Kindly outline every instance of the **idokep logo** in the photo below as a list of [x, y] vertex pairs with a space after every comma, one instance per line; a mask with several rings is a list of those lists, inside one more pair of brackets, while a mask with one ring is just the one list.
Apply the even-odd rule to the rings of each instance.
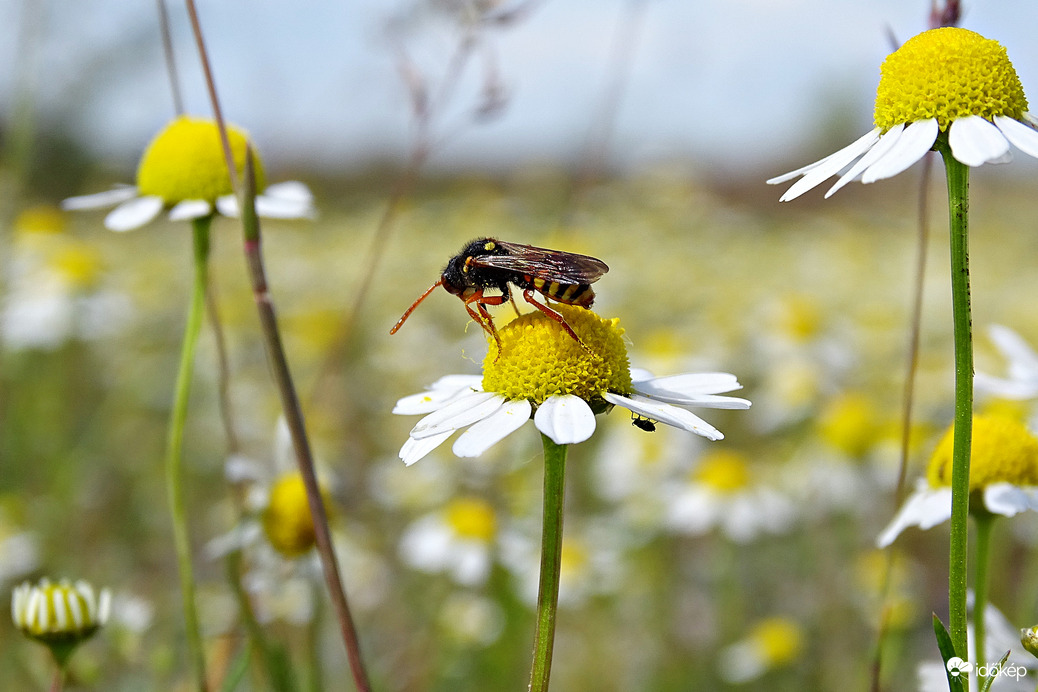
[[[997, 664], [977, 667], [975, 673], [981, 678], [1004, 677], [1013, 677], [1018, 681], [1022, 678], [1027, 676], [1028, 672], [1027, 668], [1013, 664], [1001, 665]], [[968, 678], [970, 673], [974, 671], [974, 664], [957, 657], [951, 657], [946, 664], [946, 668], [951, 678]]]
[[973, 669], [973, 665], [970, 663], [958, 657], [952, 657], [946, 662], [946, 667], [951, 677], [968, 677], [969, 672]]

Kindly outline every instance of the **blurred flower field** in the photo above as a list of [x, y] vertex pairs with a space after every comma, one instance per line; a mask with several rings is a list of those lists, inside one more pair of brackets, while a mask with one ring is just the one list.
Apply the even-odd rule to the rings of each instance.
[[[681, 170], [660, 168], [594, 186], [572, 208], [565, 174], [543, 169], [502, 179], [430, 179], [402, 206], [390, 234], [375, 239], [377, 267], [352, 328], [347, 321], [373, 258], [368, 251], [386, 203], [387, 181], [314, 181], [317, 220], [264, 221], [264, 246], [272, 293], [331, 509], [333, 535], [373, 685], [378, 690], [516, 690], [526, 685], [537, 578], [542, 472], [538, 435], [526, 426], [475, 459], [458, 459], [446, 444], [407, 469], [397, 456], [415, 419], [390, 414], [395, 402], [448, 373], [478, 374], [487, 342], [455, 298], [437, 290], [392, 338], [388, 329], [465, 242], [481, 235], [593, 255], [611, 266], [596, 286], [598, 314], [620, 318], [633, 364], [660, 373], [725, 371], [737, 374], [751, 410], [706, 412], [726, 438], [713, 443], [667, 427], [645, 433], [622, 408], [600, 418], [595, 436], [571, 449], [553, 690], [862, 689], [868, 687], [884, 612], [891, 627], [883, 642], [883, 680], [892, 689], [914, 689], [917, 665], [937, 658], [930, 614], [947, 612], [947, 526], [907, 530], [894, 544], [888, 598], [882, 599], [886, 559], [874, 541], [894, 515], [910, 307], [917, 248], [916, 183], [849, 188], [823, 206], [809, 201], [780, 210], [774, 190], [759, 184], [716, 188]], [[0, 313], [0, 593], [8, 595], [23, 578], [85, 578], [112, 591], [111, 620], [71, 661], [68, 689], [189, 689], [162, 457], [191, 272], [191, 239], [185, 225], [162, 220], [129, 235], [106, 232], [99, 213], [67, 214], [19, 200], [17, 216], [2, 235]], [[300, 689], [345, 689], [348, 670], [312, 551], [290, 558], [272, 548], [261, 529], [280, 477], [293, 466], [242, 260], [240, 229], [234, 220], [218, 219], [213, 226], [212, 278], [229, 361], [225, 409], [212, 324], [204, 325], [187, 427], [186, 482], [201, 621], [211, 678], [221, 680], [240, 663], [246, 630], [234, 585], [239, 582], [271, 644], [282, 649]], [[1002, 376], [1007, 365], [986, 337], [988, 325], [1005, 324], [1036, 345], [1033, 186], [986, 171], [973, 182], [972, 275], [978, 371]], [[952, 356], [945, 220], [935, 196], [907, 483], [913, 484], [952, 418]], [[1017, 629], [1038, 622], [1035, 516], [1025, 512], [996, 532], [990, 599]], [[6, 689], [43, 689], [51, 674], [47, 659], [4, 619], [0, 621], [0, 677]], [[255, 652], [237, 689], [269, 689]], [[1022, 405], [978, 398], [978, 409], [1034, 414]], [[503, 324], [511, 309], [493, 309]]]

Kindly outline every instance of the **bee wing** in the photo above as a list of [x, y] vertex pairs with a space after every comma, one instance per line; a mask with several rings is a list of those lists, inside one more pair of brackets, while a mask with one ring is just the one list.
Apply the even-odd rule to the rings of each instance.
[[589, 256], [501, 241], [494, 241], [502, 248], [507, 250], [507, 254], [473, 256], [469, 261], [473, 266], [497, 268], [538, 277], [545, 280], [565, 284], [589, 284], [595, 282], [608, 271], [608, 266], [600, 260]]

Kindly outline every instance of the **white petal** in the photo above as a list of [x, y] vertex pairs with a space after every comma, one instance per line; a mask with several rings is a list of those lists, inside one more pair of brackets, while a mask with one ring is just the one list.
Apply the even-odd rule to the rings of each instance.
[[316, 215], [312, 201], [287, 198], [272, 197], [265, 194], [256, 197], [256, 211], [260, 217], [276, 219], [289, 219], [312, 218]]
[[120, 205], [107, 215], [103, 224], [110, 230], [119, 232], [133, 230], [146, 224], [155, 218], [160, 213], [164, 206], [163, 200], [155, 196], [146, 196], [132, 199]]
[[951, 515], [951, 488], [932, 489], [925, 479], [920, 479], [916, 489], [906, 501], [902, 508], [891, 522], [877, 538], [877, 545], [880, 549], [889, 546], [906, 527], [918, 526], [922, 529], [928, 529], [949, 519]]
[[1033, 377], [1038, 376], [1038, 355], [1022, 337], [1010, 328], [1000, 325], [990, 325], [989, 330], [989, 335], [992, 341], [1009, 362], [1010, 372], [1014, 377], [1022, 377], [1026, 376]]
[[446, 431], [453, 431], [472, 424], [490, 415], [505, 403], [504, 397], [491, 392], [473, 392], [464, 395], [445, 406], [429, 414], [415, 425], [410, 434], [411, 438], [420, 439], [439, 434]]
[[1002, 133], [1012, 144], [1025, 153], [1038, 159], [1038, 130], [1016, 120], [1003, 116], [994, 116], [994, 123]]
[[654, 377], [653, 373], [645, 369], [632, 367], [630, 370], [630, 374], [633, 382], [637, 383], [653, 379]]
[[1038, 511], [1038, 487], [1022, 487], [1007, 483], [995, 483], [986, 487], [984, 493], [984, 503], [986, 508], [993, 513], [1011, 517], [1020, 512], [1028, 510]]
[[402, 447], [399, 453], [399, 458], [403, 461], [406, 466], [410, 466], [425, 456], [449, 438], [454, 431], [452, 430], [447, 430], [438, 434], [420, 439], [409, 437]]
[[453, 446], [453, 453], [459, 457], [474, 457], [478, 456], [502, 439], [522, 426], [530, 418], [532, 407], [528, 400], [523, 399], [507, 402], [492, 414], [472, 425], [456, 440]]
[[907, 126], [892, 148], [887, 153], [865, 170], [862, 176], [862, 182], [867, 184], [897, 175], [919, 160], [932, 148], [939, 130], [937, 119], [932, 118], [913, 122]]
[[60, 203], [60, 208], [67, 211], [94, 209], [112, 206], [130, 200], [137, 196], [137, 188], [133, 186], [120, 186], [107, 191], [81, 196], [67, 198]]
[[688, 374], [657, 378], [636, 383], [635, 390], [638, 394], [660, 401], [672, 404], [724, 409], [745, 409], [750, 407], [751, 401], [739, 398], [714, 395], [714, 392], [723, 392], [742, 388], [734, 376], [724, 373], [707, 373], [705, 374]]
[[176, 204], [169, 212], [169, 219], [173, 221], [194, 220], [192, 219], [202, 218], [211, 214], [213, 210], [212, 204], [204, 200], [185, 200]]
[[[294, 186], [300, 186], [305, 190], [301, 183], [290, 184], [282, 183], [289, 186], [282, 190], [277, 190], [278, 186], [271, 186], [262, 194], [257, 195], [255, 199], [255, 206], [257, 215], [264, 218], [277, 218], [284, 219], [309, 218], [314, 216], [312, 200], [307, 189], [307, 195], [303, 196]], [[216, 204], [218, 211], [225, 216], [235, 218], [239, 215], [239, 207], [237, 198], [233, 194], [217, 198]], [[275, 189], [275, 194], [270, 194], [270, 189]]]
[[846, 147], [838, 151], [809, 168], [803, 177], [791, 187], [780, 197], [780, 201], [789, 201], [803, 194], [839, 172], [858, 157], [864, 154], [877, 142], [881, 130], [877, 127]]
[[881, 136], [874, 146], [845, 173], [840, 178], [825, 194], [826, 200], [844, 186], [857, 178], [870, 166], [890, 151], [904, 131], [904, 124], [900, 124], [893, 127]]
[[222, 215], [231, 218], [237, 218], [239, 214], [237, 199], [235, 195], [228, 195], [217, 198], [215, 205], [218, 212]]
[[643, 416], [702, 436], [712, 440], [718, 440], [723, 439], [723, 434], [715, 428], [694, 414], [684, 409], [665, 403], [661, 404], [640, 395], [636, 394], [629, 398], [617, 394], [606, 392], [603, 396], [608, 402], [621, 406]]
[[268, 197], [275, 198], [285, 201], [289, 201], [304, 202], [311, 205], [313, 201], [313, 196], [310, 190], [304, 183], [297, 181], [286, 181], [270, 185], [264, 190], [263, 195]]
[[638, 382], [640, 389], [647, 388], [651, 390], [674, 395], [718, 394], [741, 389], [736, 376], [728, 373], [684, 373], [682, 374], [653, 378], [647, 382], [643, 380]]
[[973, 115], [957, 119], [951, 123], [949, 134], [949, 144], [955, 159], [971, 167], [979, 166], [1000, 158], [1009, 152], [1009, 142], [999, 129], [990, 122], [980, 116]]
[[537, 409], [534, 418], [537, 429], [550, 438], [557, 444], [574, 444], [588, 440], [596, 429], [595, 416], [588, 404], [580, 398], [572, 395], [554, 395], [545, 400]]
[[401, 415], [424, 415], [440, 408], [447, 403], [469, 392], [481, 391], [482, 376], [458, 375], [448, 375], [436, 381], [427, 391], [405, 397], [397, 401], [391, 413]]

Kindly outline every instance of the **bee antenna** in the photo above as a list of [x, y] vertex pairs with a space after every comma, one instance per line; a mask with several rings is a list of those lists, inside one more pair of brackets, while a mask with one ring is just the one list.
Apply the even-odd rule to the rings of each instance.
[[431, 286], [417, 299], [412, 304], [403, 314], [395, 325], [390, 331], [391, 335], [396, 333], [411, 314], [425, 298], [429, 296], [435, 289], [443, 284], [442, 276], [441, 279], [436, 282]]

